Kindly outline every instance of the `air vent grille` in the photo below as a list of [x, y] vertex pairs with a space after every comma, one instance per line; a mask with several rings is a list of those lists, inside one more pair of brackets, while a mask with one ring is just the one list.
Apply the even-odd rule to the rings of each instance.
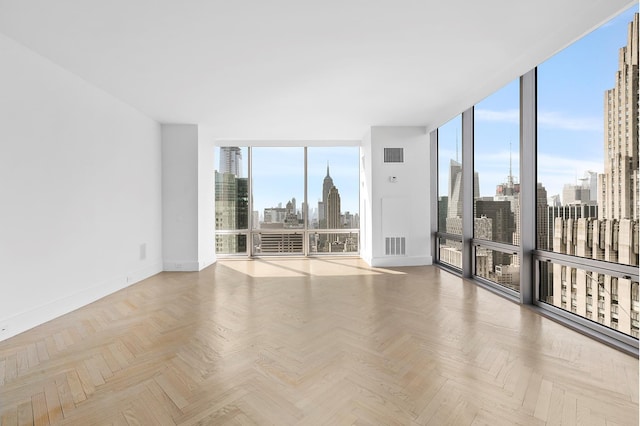
[[404, 161], [403, 148], [384, 148], [384, 163], [403, 163]]
[[406, 253], [406, 237], [385, 237], [385, 255], [390, 256], [404, 256]]

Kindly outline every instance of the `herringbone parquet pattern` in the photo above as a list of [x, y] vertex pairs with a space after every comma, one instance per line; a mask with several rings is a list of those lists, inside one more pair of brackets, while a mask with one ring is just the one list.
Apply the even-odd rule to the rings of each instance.
[[200, 273], [163, 273], [4, 342], [0, 342], [0, 418], [3, 425], [58, 424], [91, 425], [297, 424], [312, 425], [422, 425], [575, 424], [638, 425], [638, 360], [593, 341], [506, 300], [431, 266], [389, 270], [371, 269], [358, 259], [288, 259], [220, 262]]

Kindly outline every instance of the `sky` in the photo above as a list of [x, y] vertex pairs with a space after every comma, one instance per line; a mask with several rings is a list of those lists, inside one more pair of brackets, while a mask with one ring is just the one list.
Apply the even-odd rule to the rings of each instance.
[[[605, 90], [613, 88], [618, 64], [619, 49], [627, 43], [627, 27], [638, 7], [633, 7], [568, 47], [538, 66], [538, 180], [546, 187], [548, 195], [561, 194], [563, 185], [567, 183], [573, 184], [589, 170], [601, 173], [604, 169], [603, 107]], [[479, 174], [481, 196], [494, 196], [496, 185], [506, 181], [509, 171], [509, 160], [511, 152], [514, 177], [519, 177], [519, 143], [518, 80], [515, 80], [477, 104], [474, 111], [475, 119], [475, 169]], [[456, 159], [456, 140], [461, 141], [461, 120], [459, 115], [439, 128], [439, 190], [441, 195], [447, 195], [449, 158]]]

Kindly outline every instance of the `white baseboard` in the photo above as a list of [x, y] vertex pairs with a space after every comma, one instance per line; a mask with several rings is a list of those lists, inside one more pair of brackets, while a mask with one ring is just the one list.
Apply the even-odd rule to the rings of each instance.
[[213, 258], [205, 260], [194, 261], [178, 260], [165, 260], [163, 263], [163, 271], [170, 272], [196, 272], [200, 271], [216, 262], [217, 258], [214, 256]]
[[0, 342], [37, 326], [87, 305], [108, 295], [145, 279], [162, 271], [161, 263], [159, 262], [152, 266], [131, 272], [125, 276], [121, 276], [100, 282], [77, 292], [62, 297], [8, 318], [0, 319], [0, 326], [5, 326], [6, 330], [0, 333]]
[[165, 260], [163, 263], [163, 271], [172, 272], [183, 271], [192, 272], [196, 272], [201, 270], [200, 262], [196, 261], [169, 260]]
[[432, 265], [433, 261], [432, 256], [387, 256], [383, 257], [373, 257], [369, 263], [373, 267], [394, 267], [415, 266], [419, 266]]
[[200, 271], [216, 263], [217, 259], [217, 258], [214, 257], [213, 259], [210, 259], [206, 261], [200, 261], [199, 264], [199, 271]]
[[367, 255], [363, 255], [361, 254], [360, 256], [362, 260], [363, 260], [370, 266], [372, 266], [372, 257], [371, 257]]

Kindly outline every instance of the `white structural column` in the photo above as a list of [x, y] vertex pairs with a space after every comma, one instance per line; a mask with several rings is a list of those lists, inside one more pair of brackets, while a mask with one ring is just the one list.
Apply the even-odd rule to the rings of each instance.
[[165, 271], [198, 271], [215, 262], [215, 219], [214, 196], [215, 187], [214, 176], [213, 140], [209, 141], [196, 124], [162, 124], [162, 219], [163, 241], [163, 267]]
[[[430, 226], [431, 218], [430, 169], [430, 159], [429, 136], [424, 127], [416, 126], [374, 126], [363, 141], [362, 150], [361, 195], [361, 255], [371, 266], [404, 266], [427, 265], [432, 263]], [[384, 162], [384, 148], [401, 148], [403, 152], [403, 162]]]

